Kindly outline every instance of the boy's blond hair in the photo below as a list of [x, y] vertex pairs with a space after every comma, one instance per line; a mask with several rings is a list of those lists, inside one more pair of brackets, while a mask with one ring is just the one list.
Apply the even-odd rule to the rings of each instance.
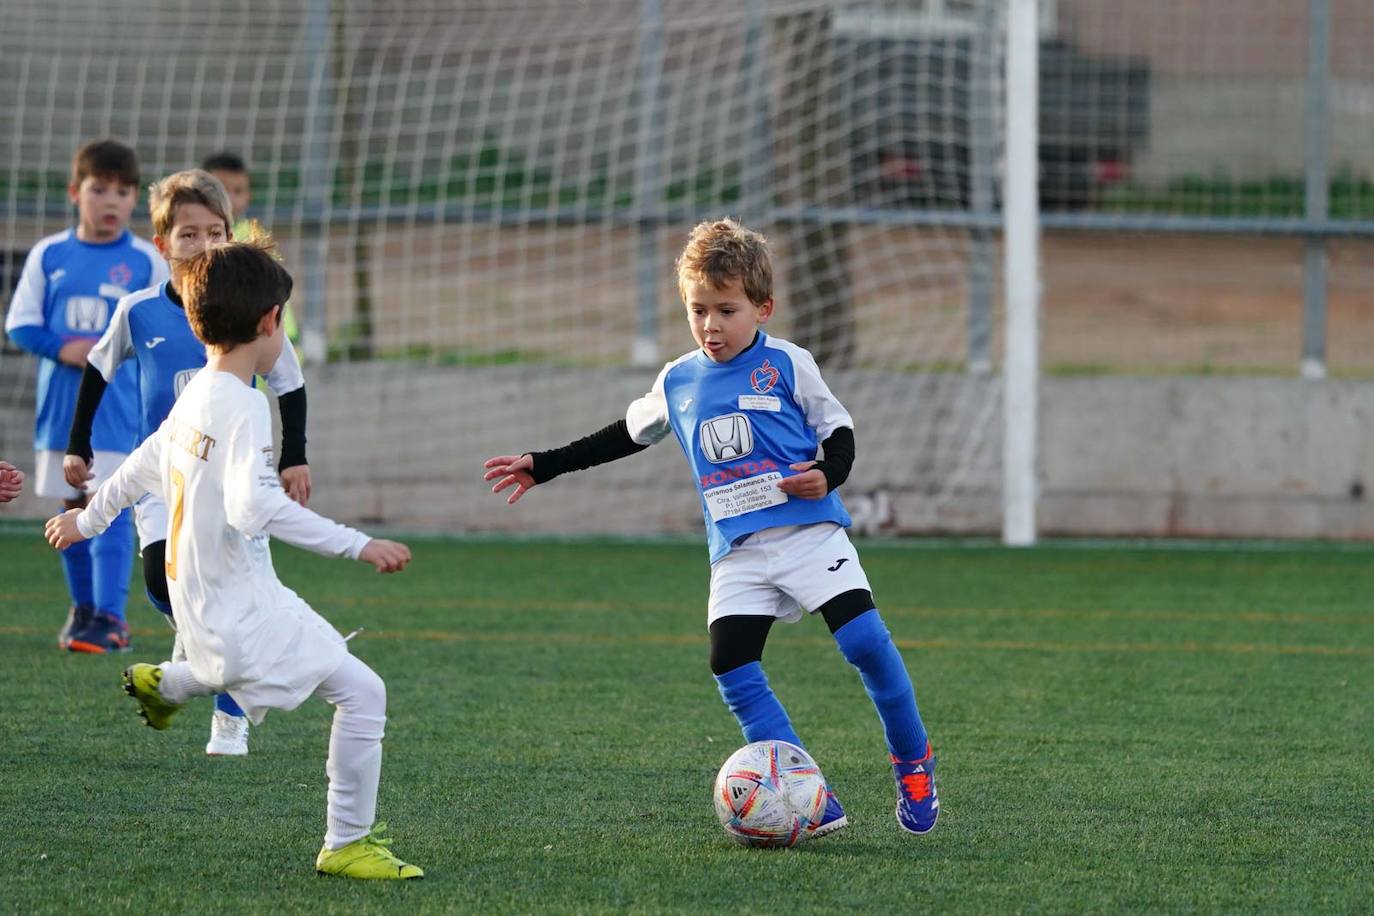
[[727, 217], [698, 223], [691, 232], [688, 241], [676, 263], [679, 288], [685, 299], [685, 286], [688, 281], [705, 282], [720, 290], [733, 280], [738, 280], [751, 302], [759, 306], [773, 297], [773, 276], [770, 247], [764, 236]]
[[173, 228], [177, 206], [192, 203], [201, 205], [223, 220], [226, 232], [231, 232], [231, 206], [227, 192], [221, 182], [211, 174], [201, 169], [191, 169], [175, 173], [151, 185], [149, 189], [151, 217], [155, 234], [165, 239]]

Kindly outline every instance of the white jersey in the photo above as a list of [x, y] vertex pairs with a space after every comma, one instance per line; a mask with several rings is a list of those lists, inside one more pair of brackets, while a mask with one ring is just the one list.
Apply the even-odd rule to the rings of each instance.
[[77, 524], [87, 537], [102, 532], [119, 511], [148, 491], [167, 500], [170, 521], [166, 555], [167, 580], [180, 640], [196, 679], [218, 691], [228, 691], [256, 723], [269, 708], [290, 709], [300, 704], [339, 665], [347, 651], [340, 633], [276, 578], [269, 549], [269, 533], [313, 552], [356, 559], [370, 538], [292, 502], [281, 487], [274, 465], [269, 408], [265, 396], [231, 374], [205, 369], [188, 383], [165, 420], [97, 491]]

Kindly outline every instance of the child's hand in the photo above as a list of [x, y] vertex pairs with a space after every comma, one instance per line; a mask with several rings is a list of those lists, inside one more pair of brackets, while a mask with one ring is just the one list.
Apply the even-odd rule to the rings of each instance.
[[0, 461], [0, 503], [12, 501], [20, 495], [24, 478], [24, 474], [8, 462]]
[[58, 361], [67, 365], [84, 369], [87, 363], [87, 355], [95, 344], [94, 340], [87, 338], [76, 338], [67, 341], [63, 344], [58, 353]]
[[64, 456], [63, 463], [64, 478], [69, 486], [79, 490], [84, 490], [88, 482], [94, 479], [94, 475], [87, 461], [80, 456], [68, 454]]
[[45, 526], [45, 536], [50, 545], [60, 550], [87, 539], [80, 531], [76, 520], [82, 509], [72, 509], [49, 519]]
[[291, 499], [303, 506], [307, 505], [312, 491], [310, 471], [308, 465], [297, 465], [281, 470], [280, 477], [284, 490]]
[[362, 562], [371, 563], [379, 573], [399, 572], [407, 566], [411, 559], [411, 552], [406, 545], [392, 541], [374, 538], [368, 542], [360, 553], [358, 559]]
[[484, 467], [488, 469], [484, 476], [484, 480], [491, 480], [501, 478], [492, 488], [492, 493], [498, 493], [511, 486], [516, 486], [515, 490], [507, 499], [508, 505], [513, 505], [530, 489], [536, 485], [532, 475], [533, 459], [530, 454], [519, 456], [503, 456], [491, 458], [484, 463]]
[[814, 467], [816, 461], [809, 461], [789, 465], [791, 470], [803, 472], [783, 479], [778, 485], [778, 489], [791, 496], [815, 500], [823, 498], [828, 492], [828, 486], [824, 473]]

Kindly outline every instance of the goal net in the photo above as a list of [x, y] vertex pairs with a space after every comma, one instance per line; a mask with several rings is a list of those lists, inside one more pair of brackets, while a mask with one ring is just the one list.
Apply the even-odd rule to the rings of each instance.
[[[0, 156], [7, 245], [16, 252], [72, 220], [63, 194], [71, 152], [84, 140], [110, 134], [138, 149], [146, 182], [228, 149], [247, 160], [254, 181], [251, 214], [276, 234], [294, 278], [310, 399], [309, 448], [318, 508], [340, 518], [407, 529], [643, 533], [699, 531], [701, 519], [689, 472], [672, 444], [559, 481], [510, 510], [480, 480], [485, 456], [558, 446], [620, 418], [665, 362], [693, 348], [671, 266], [695, 221], [730, 214], [767, 235], [775, 248], [777, 317], [767, 330], [809, 348], [855, 419], [859, 456], [844, 496], [862, 531], [998, 531], [1001, 482], [1001, 356], [997, 176], [1002, 154], [1002, 7], [998, 0], [915, 0], [899, 3], [779, 0], [618, 0], [448, 4], [351, 0], [246, 0], [225, 4], [129, 0], [115, 19], [98, 2], [15, 0], [0, 42], [0, 109], [9, 128]], [[0, 357], [5, 456], [27, 467], [33, 362], [10, 347]], [[150, 232], [142, 206], [133, 229]]]

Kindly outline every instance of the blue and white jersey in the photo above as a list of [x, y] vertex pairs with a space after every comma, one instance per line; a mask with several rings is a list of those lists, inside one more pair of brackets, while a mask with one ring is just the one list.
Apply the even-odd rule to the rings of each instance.
[[[193, 334], [182, 305], [169, 292], [168, 281], [119, 300], [108, 329], [89, 355], [88, 360], [107, 381], [123, 371], [128, 360], [136, 360], [140, 400], [138, 442], [142, 441], [159, 427], [190, 380], [207, 362], [206, 346]], [[279, 395], [298, 389], [305, 383], [297, 354], [287, 340], [277, 363], [267, 377], [268, 386]]]
[[694, 472], [702, 502], [711, 562], [715, 563], [743, 538], [765, 528], [831, 522], [847, 527], [851, 521], [836, 491], [817, 501], [789, 496], [777, 488], [778, 481], [797, 473], [788, 466], [817, 458], [820, 443], [838, 428], [853, 426], [852, 418], [826, 385], [812, 356], [805, 349], [760, 332], [750, 346], [727, 363], [717, 363], [698, 349], [667, 364], [648, 393], [630, 405], [626, 417], [629, 434], [638, 444], [651, 444], [674, 432]]
[[[118, 300], [133, 291], [161, 282], [168, 276], [167, 264], [152, 245], [126, 230], [118, 239], [105, 243], [83, 242], [71, 228], [40, 240], [29, 253], [5, 320], [5, 332], [24, 348], [41, 356], [38, 379], [35, 449], [65, 451], [83, 369], [57, 362], [57, 353], [66, 342], [80, 338], [96, 340], [106, 331]], [[113, 378], [94, 420], [92, 449], [127, 453], [136, 445], [138, 382], [132, 367]]]

